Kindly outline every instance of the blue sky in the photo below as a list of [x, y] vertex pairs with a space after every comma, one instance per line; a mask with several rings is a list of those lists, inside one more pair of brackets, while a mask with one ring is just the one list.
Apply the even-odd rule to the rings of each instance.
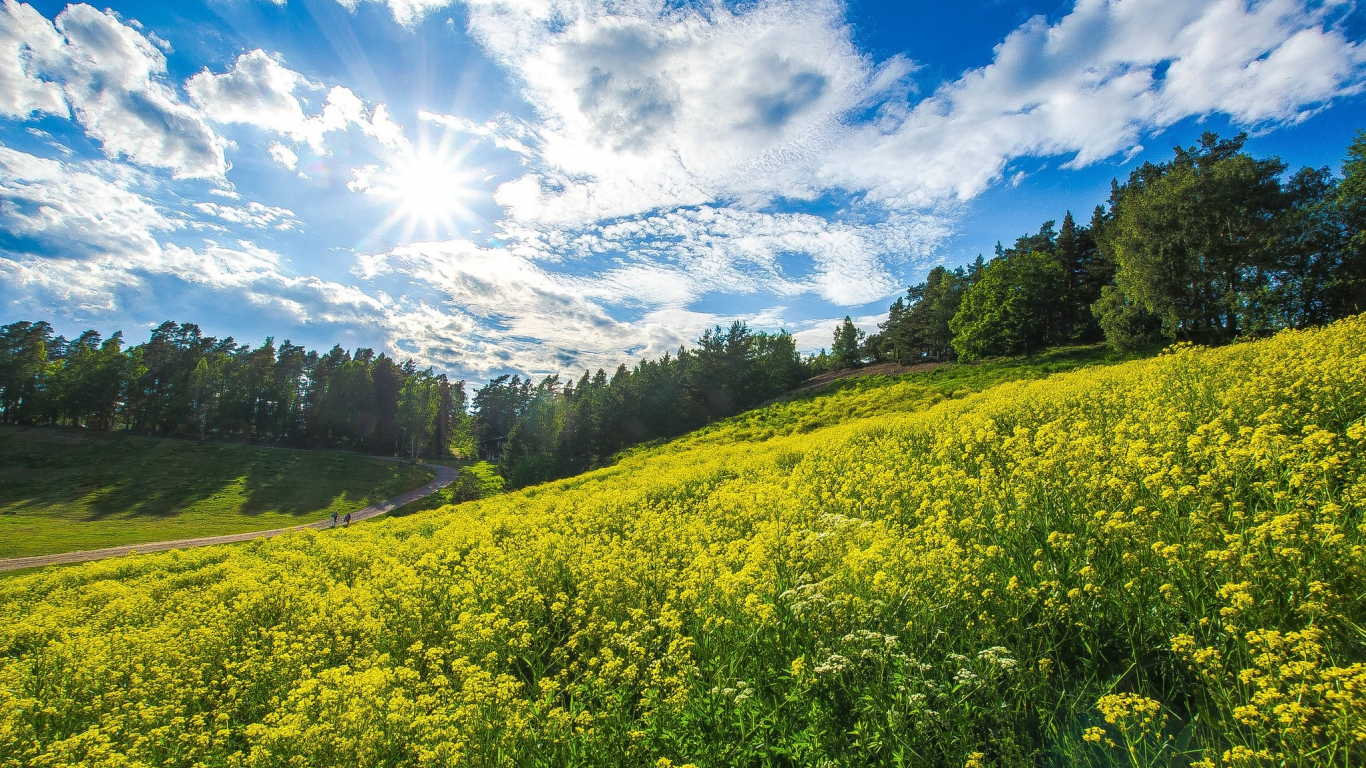
[[198, 322], [210, 334], [258, 343], [268, 334], [316, 348], [370, 346], [476, 381], [510, 370], [541, 375], [661, 355], [717, 323], [740, 317], [756, 328], [789, 330], [805, 350], [827, 345], [833, 323], [848, 314], [870, 329], [891, 300], [935, 264], [959, 265], [1071, 209], [1082, 219], [1137, 162], [1162, 159], [1206, 130], [1250, 132], [1250, 149], [1298, 165], [1336, 166], [1362, 120], [1366, 29], [1352, 2], [1336, 0], [1084, 0], [1077, 2], [971, 2], [619, 0], [188, 0], [88, 5], [0, 0], [0, 322], [47, 318], [63, 333], [122, 330], [135, 342], [166, 318]]

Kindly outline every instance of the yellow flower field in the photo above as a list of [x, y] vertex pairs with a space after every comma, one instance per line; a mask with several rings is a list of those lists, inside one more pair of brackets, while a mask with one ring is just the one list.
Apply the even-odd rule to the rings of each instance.
[[913, 383], [774, 406], [581, 477], [444, 510], [339, 531], [307, 532], [244, 546], [121, 559], [0, 580], [0, 767], [16, 766], [1002, 766], [1322, 766], [1366, 763], [1366, 465], [1366, 319], [1214, 350], [1180, 347], [1153, 359], [1005, 385], [948, 398]]

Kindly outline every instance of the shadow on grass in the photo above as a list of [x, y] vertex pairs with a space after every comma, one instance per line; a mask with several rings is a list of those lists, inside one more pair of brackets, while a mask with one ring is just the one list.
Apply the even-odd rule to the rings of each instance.
[[316, 514], [340, 502], [354, 506], [391, 497], [421, 484], [429, 473], [420, 469], [357, 455], [281, 450], [49, 428], [0, 427], [0, 507], [15, 509], [54, 508], [79, 513], [79, 519], [92, 522], [112, 517], [170, 517], [192, 507], [211, 513], [255, 515], [270, 512], [299, 516]]

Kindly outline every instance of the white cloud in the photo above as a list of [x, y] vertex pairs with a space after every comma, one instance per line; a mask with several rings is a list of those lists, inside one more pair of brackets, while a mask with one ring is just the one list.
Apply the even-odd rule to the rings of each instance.
[[[531, 261], [500, 249], [482, 248], [464, 240], [436, 243], [417, 243], [362, 262], [359, 275], [367, 278], [394, 269], [438, 290], [446, 299], [438, 313], [459, 318], [463, 340], [443, 352], [428, 332], [410, 323], [396, 323], [403, 331], [405, 339], [423, 349], [423, 358], [482, 372], [511, 367], [541, 375], [586, 367], [615, 367], [624, 351], [636, 356], [656, 357], [677, 348], [714, 318], [679, 310], [666, 311], [674, 320], [683, 314], [707, 320], [680, 325], [662, 323], [658, 314], [647, 313], [635, 323], [616, 319], [591, 298], [589, 282], [550, 272]], [[418, 314], [429, 318], [429, 306]]]
[[1073, 155], [1069, 166], [1078, 168], [1133, 149], [1144, 133], [1161, 130], [1187, 118], [1223, 113], [1245, 126], [1299, 121], [1335, 98], [1360, 91], [1366, 52], [1324, 21], [1331, 8], [1293, 0], [1266, 0], [1250, 5], [1238, 0], [1079, 0], [1073, 12], [1051, 25], [1038, 16], [1012, 33], [997, 48], [993, 64], [966, 73], [905, 112], [888, 104], [880, 121], [862, 127], [828, 157], [821, 174], [832, 183], [894, 205], [927, 205], [972, 198], [1000, 180], [1009, 161], [1019, 157]]
[[112, 11], [101, 12], [86, 4], [70, 5], [51, 23], [30, 6], [6, 0], [0, 13], [0, 113], [21, 119], [37, 114], [74, 115], [92, 138], [98, 140], [109, 157], [125, 157], [141, 165], [171, 170], [176, 178], [222, 178], [226, 170], [225, 143], [194, 108], [182, 102], [172, 87], [163, 82], [167, 71], [164, 51], [136, 29], [123, 23]]
[[372, 178], [379, 170], [379, 166], [374, 164], [368, 164], [360, 168], [355, 168], [351, 169], [354, 179], [346, 184], [347, 189], [356, 193], [372, 193], [376, 188], [372, 182]]
[[173, 275], [189, 283], [204, 285], [216, 289], [244, 288], [265, 281], [288, 284], [281, 257], [276, 253], [259, 247], [248, 241], [239, 241], [236, 248], [222, 246], [212, 240], [199, 250], [168, 244], [159, 259], [139, 265], [148, 272]]
[[[429, 310], [459, 319], [463, 340], [456, 344], [438, 332], [435, 336], [397, 317], [404, 313], [391, 305], [384, 325], [423, 353], [419, 358], [479, 373], [511, 368], [539, 374], [615, 366], [626, 358], [656, 357], [691, 343], [709, 326], [732, 319], [688, 309], [695, 300], [708, 292], [795, 295], [814, 291], [837, 303], [864, 303], [900, 289], [877, 256], [898, 242], [940, 237], [938, 232], [910, 232], [918, 225], [907, 222], [863, 227], [835, 225], [813, 216], [783, 216], [712, 209], [685, 211], [614, 225], [561, 242], [560, 252], [582, 259], [623, 254], [622, 261], [601, 271], [574, 274], [553, 270], [539, 250], [548, 244], [523, 245], [521, 254], [510, 248], [485, 248], [466, 241], [419, 243], [360, 258], [354, 272], [367, 281], [397, 272], [443, 295], [443, 304], [417, 312], [424, 318]], [[763, 328], [784, 326], [779, 309], [741, 317]], [[784, 262], [799, 256], [816, 264], [810, 275], [787, 275]], [[626, 315], [606, 309], [613, 305], [632, 309]]]
[[310, 82], [301, 74], [290, 69], [262, 50], [257, 49], [240, 55], [228, 72], [216, 75], [206, 69], [187, 80], [186, 89], [192, 101], [203, 110], [208, 117], [216, 122], [249, 124], [279, 133], [290, 134], [301, 130], [307, 118], [294, 91], [300, 87], [316, 90], [322, 86]]
[[5, 0], [0, 7], [0, 115], [23, 119], [35, 114], [70, 115], [61, 85], [41, 78], [39, 73], [50, 70], [60, 58], [63, 41], [50, 22], [29, 5], [22, 5], [12, 0]]
[[[646, 0], [607, 3], [548, 0], [470, 0], [470, 30], [519, 80], [541, 120], [515, 137], [506, 126], [424, 115], [454, 129], [485, 137], [529, 156], [532, 170], [500, 187], [495, 198], [517, 222], [573, 227], [670, 208], [721, 203], [761, 208], [775, 197], [808, 198], [831, 192], [862, 194], [896, 209], [931, 209], [973, 198], [999, 179], [1015, 157], [1070, 155], [1073, 168], [1133, 150], [1141, 136], [1189, 117], [1223, 113], [1245, 126], [1298, 121], [1335, 98], [1360, 90], [1366, 54], [1327, 21], [1340, 2], [1209, 0], [1082, 0], [1055, 25], [1038, 16], [1020, 27], [997, 47], [992, 65], [964, 73], [917, 103], [907, 76], [915, 67], [899, 57], [877, 68], [853, 44], [843, 4], [822, 0], [772, 1], [733, 7], [711, 2], [678, 5]], [[876, 106], [875, 120], [860, 117]]]
[[43, 252], [86, 258], [118, 258], [130, 260], [156, 254], [160, 249], [154, 233], [182, 228], [182, 223], [163, 214], [147, 199], [122, 184], [73, 165], [41, 158], [0, 145], [0, 222], [9, 234], [25, 239]]
[[70, 6], [56, 17], [56, 27], [67, 39], [61, 73], [68, 98], [85, 130], [100, 142], [111, 157], [122, 155], [141, 165], [170, 169], [177, 178], [221, 178], [227, 169], [223, 151], [227, 143], [213, 131], [198, 111], [180, 101], [175, 92], [162, 81], [166, 73], [165, 54], [138, 32], [109, 12], [100, 12], [85, 4]]
[[[595, 254], [621, 254], [637, 263], [634, 268], [655, 275], [667, 264], [665, 295], [696, 297], [709, 292], [737, 294], [762, 293], [790, 296], [812, 293], [837, 305], [860, 305], [899, 291], [900, 285], [889, 269], [889, 262], [925, 262], [950, 231], [947, 219], [934, 215], [890, 216], [887, 221], [870, 225], [840, 222], [808, 214], [775, 214], [705, 206], [612, 223], [588, 231], [565, 242], [521, 240], [531, 253], [559, 253], [583, 258]], [[647, 295], [638, 287], [624, 297]]]
[[421, 21], [424, 16], [431, 11], [448, 7], [454, 4], [455, 0], [338, 0], [336, 1], [354, 13], [360, 2], [379, 2], [388, 6], [397, 22], [405, 26], [409, 26]]
[[[353, 125], [391, 150], [406, 150], [408, 143], [401, 126], [393, 121], [385, 105], [367, 109], [363, 101], [348, 88], [336, 86], [329, 91], [322, 109], [316, 114], [308, 115], [295, 91], [299, 89], [320, 90], [323, 86], [284, 66], [277, 58], [259, 49], [238, 56], [230, 71], [215, 75], [206, 69], [188, 80], [185, 86], [192, 100], [214, 121], [226, 124], [248, 124], [307, 145], [317, 154], [324, 154], [324, 140], [327, 133], [344, 131]], [[297, 154], [277, 142], [269, 148], [273, 158], [289, 167], [284, 160], [292, 157], [297, 164]]]
[[[110, 312], [118, 309], [116, 295], [120, 292], [142, 286], [142, 280], [122, 266], [103, 260], [17, 258], [0, 250], [0, 284], [4, 284], [11, 302], [30, 306], [46, 304], [46, 308], [69, 314], [74, 311], [95, 312]], [[34, 302], [41, 297], [45, 302]]]
[[[844, 117], [886, 81], [854, 44], [840, 4], [830, 0], [761, 3], [736, 12], [717, 2], [668, 11], [662, 3], [586, 4], [473, 4], [469, 27], [489, 51], [524, 82], [523, 93], [541, 116], [533, 135], [515, 138], [536, 152], [532, 172], [499, 188], [497, 199], [517, 221], [575, 225], [669, 208], [736, 200], [753, 207], [777, 197], [810, 198], [818, 195], [813, 170], [842, 132]], [[888, 67], [905, 69], [899, 58]]]
[[278, 163], [287, 169], [291, 171], [297, 170], [299, 158], [298, 154], [292, 149], [278, 142], [273, 142], [268, 146], [268, 151], [271, 157]]
[[269, 227], [279, 230], [299, 230], [302, 225], [293, 212], [285, 208], [269, 206], [253, 201], [244, 206], [230, 206], [207, 201], [193, 204], [193, 207], [203, 213], [231, 223], [258, 229]]

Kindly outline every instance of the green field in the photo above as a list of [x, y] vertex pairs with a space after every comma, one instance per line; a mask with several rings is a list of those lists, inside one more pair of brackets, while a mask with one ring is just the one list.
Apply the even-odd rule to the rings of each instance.
[[428, 469], [356, 455], [217, 444], [51, 428], [0, 427], [0, 558], [30, 556], [130, 544], [228, 534], [287, 527], [353, 511], [420, 486], [434, 477]]

